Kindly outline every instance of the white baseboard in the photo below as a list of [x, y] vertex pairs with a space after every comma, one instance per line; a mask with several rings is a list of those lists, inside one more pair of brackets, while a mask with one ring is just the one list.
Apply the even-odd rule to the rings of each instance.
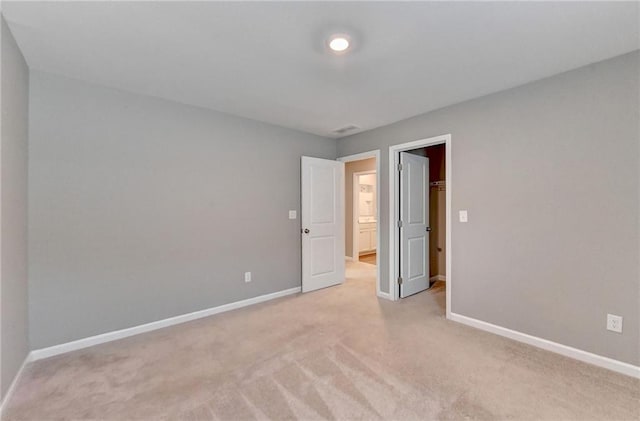
[[377, 296], [384, 299], [391, 300], [390, 295], [390, 294], [385, 292], [379, 291], [377, 291]]
[[2, 417], [2, 415], [6, 405], [10, 400], [11, 396], [12, 396], [19, 381], [27, 364], [33, 360], [31, 352], [25, 358], [18, 371], [14, 377], [4, 397], [0, 401], [0, 420]]
[[431, 282], [436, 281], [446, 281], [446, 276], [444, 275], [437, 275], [430, 277], [430, 279]]
[[301, 292], [301, 286], [289, 289], [280, 291], [203, 310], [177, 316], [141, 325], [97, 335], [45, 348], [32, 351], [30, 355], [33, 361], [42, 359], [108, 342], [175, 325], [206, 317], [220, 313], [256, 304]]
[[449, 319], [457, 322], [521, 342], [549, 351], [556, 353], [584, 362], [636, 378], [640, 378], [640, 367], [634, 365], [595, 354], [582, 350], [523, 333], [455, 313], [451, 313]]

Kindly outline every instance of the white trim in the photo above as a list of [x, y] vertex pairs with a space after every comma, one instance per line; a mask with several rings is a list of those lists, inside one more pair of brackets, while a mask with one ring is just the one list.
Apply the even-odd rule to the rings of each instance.
[[349, 256], [346, 256], [345, 254], [345, 260], [348, 261], [353, 261], [353, 258]]
[[448, 318], [456, 322], [460, 323], [485, 331], [489, 332], [540, 348], [549, 351], [587, 363], [636, 378], [640, 378], [640, 367], [627, 363], [599, 355], [541, 338], [516, 331], [469, 317], [454, 313], [450, 313]]
[[355, 154], [345, 156], [337, 158], [338, 161], [345, 162], [350, 162], [355, 161], [362, 160], [374, 157], [377, 159], [380, 155], [380, 149], [375, 149], [377, 150], [373, 150]]
[[445, 270], [448, 278], [445, 287], [446, 291], [446, 317], [450, 319], [452, 312], [452, 244], [453, 240], [452, 231], [453, 216], [452, 201], [452, 188], [453, 184], [452, 169], [452, 141], [450, 133], [445, 140], [445, 161], [446, 171], [445, 175], [446, 189], [446, 208], [445, 212], [446, 218], [446, 235], [445, 239], [446, 243], [445, 258], [446, 259]]
[[397, 170], [399, 152], [441, 144], [445, 144], [446, 175], [446, 273], [449, 278], [446, 284], [446, 317], [450, 318], [451, 314], [452, 252], [452, 192], [452, 144], [451, 133], [434, 137], [389, 146], [389, 288], [391, 300], [399, 300], [399, 291], [396, 279], [398, 278], [397, 261], [399, 246], [399, 240], [396, 227], [398, 216], [398, 197], [397, 187], [399, 183], [399, 175]]
[[[359, 181], [358, 177], [362, 175], [377, 174], [376, 170], [370, 170], [366, 171], [353, 172], [352, 191], [352, 251], [353, 259], [351, 260], [358, 262], [360, 257], [359, 244]], [[379, 186], [376, 186], [376, 199], [379, 192]], [[378, 218], [377, 213], [376, 215], [376, 223]], [[377, 251], [378, 244], [376, 244], [376, 253]], [[376, 214], [378, 211], [376, 208]], [[377, 207], [377, 200], [376, 205]]]
[[14, 377], [7, 391], [2, 400], [0, 400], [0, 418], [1, 418], [6, 405], [10, 400], [20, 379], [27, 364], [33, 361], [33, 356], [30, 352], [25, 358], [18, 371]]
[[437, 275], [430, 277], [430, 281], [446, 281], [446, 279], [445, 275]]
[[337, 158], [337, 161], [346, 162], [356, 161], [371, 158], [376, 158], [376, 187], [378, 190], [376, 196], [376, 215], [377, 213], [376, 222], [376, 250], [377, 248], [376, 257], [376, 295], [379, 297], [391, 300], [391, 296], [387, 293], [382, 292], [380, 287], [381, 285], [381, 274], [380, 255], [379, 250], [381, 237], [380, 222], [381, 198], [380, 191], [380, 182], [381, 176], [380, 171], [381, 167], [380, 156], [380, 149], [365, 152], [341, 157]]
[[384, 292], [380, 291], [378, 291], [377, 294], [378, 297], [388, 300], [391, 300], [389, 293]]
[[31, 360], [38, 360], [96, 345], [117, 340], [147, 332], [183, 323], [240, 308], [301, 292], [301, 287], [296, 287], [243, 300], [173, 317], [149, 323], [85, 338], [37, 350], [31, 351]]

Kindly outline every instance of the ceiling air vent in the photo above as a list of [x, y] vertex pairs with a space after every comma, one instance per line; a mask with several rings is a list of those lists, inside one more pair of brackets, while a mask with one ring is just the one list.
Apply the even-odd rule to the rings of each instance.
[[333, 133], [341, 135], [346, 133], [349, 132], [359, 129], [359, 127], [354, 125], [350, 125], [334, 130]]

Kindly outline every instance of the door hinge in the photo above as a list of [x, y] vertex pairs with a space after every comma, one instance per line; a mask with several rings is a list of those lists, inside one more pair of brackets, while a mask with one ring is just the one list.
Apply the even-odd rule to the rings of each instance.
[[403, 223], [400, 219], [397, 224], [398, 226], [398, 228], [402, 228], [403, 224]]
[[398, 285], [402, 285], [403, 281], [402, 277], [398, 277]]
[[399, 163], [398, 166], [398, 171], [402, 171], [403, 169], [402, 163]]

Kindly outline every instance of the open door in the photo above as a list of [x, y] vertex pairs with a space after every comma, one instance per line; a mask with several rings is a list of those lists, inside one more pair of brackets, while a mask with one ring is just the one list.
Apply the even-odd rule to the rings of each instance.
[[344, 163], [336, 161], [302, 156], [301, 184], [302, 204], [301, 211], [302, 233], [302, 291], [307, 292], [342, 283], [345, 277], [344, 214]]
[[401, 217], [400, 228], [400, 297], [403, 298], [429, 288], [429, 194], [428, 190], [429, 182], [429, 161], [427, 157], [420, 156], [401, 151], [400, 156], [401, 169], [400, 178], [400, 213]]

